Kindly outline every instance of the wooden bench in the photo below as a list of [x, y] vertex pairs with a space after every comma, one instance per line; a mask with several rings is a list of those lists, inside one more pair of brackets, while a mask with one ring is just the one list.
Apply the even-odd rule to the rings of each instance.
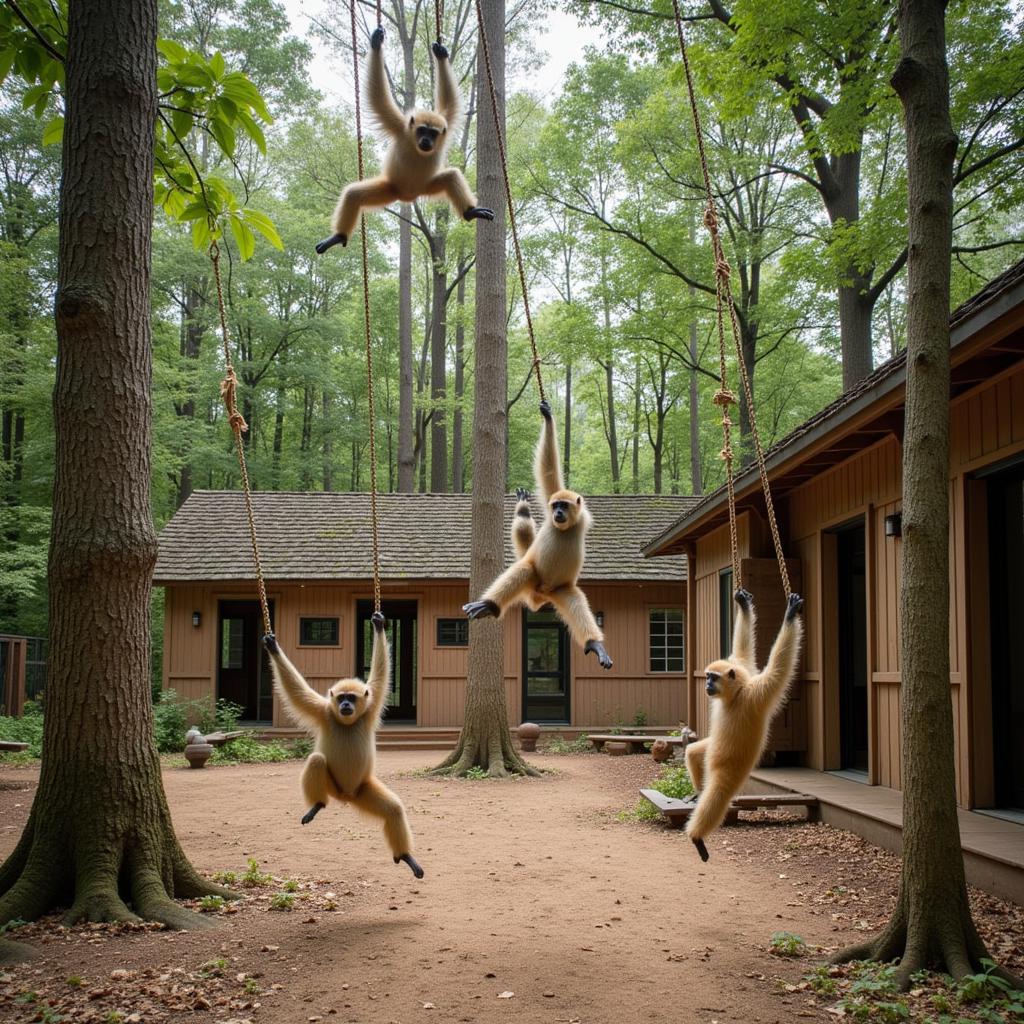
[[[747, 794], [734, 797], [724, 822], [728, 824], [737, 822], [740, 810], [794, 806], [801, 806], [807, 808], [807, 820], [816, 820], [818, 812], [818, 798], [810, 795], [793, 793], [782, 794]], [[684, 800], [668, 797], [656, 790], [641, 788], [639, 794], [651, 803], [668, 819], [671, 828], [682, 828], [697, 804], [695, 799]]]
[[658, 735], [648, 735], [624, 734], [601, 734], [588, 736], [588, 740], [592, 743], [597, 751], [602, 751], [606, 743], [621, 743], [629, 747], [631, 753], [643, 753], [645, 746], [653, 743], [659, 740], [663, 740], [675, 746], [684, 746], [689, 742], [686, 738], [678, 736]]
[[218, 731], [205, 736], [205, 742], [216, 747], [222, 746], [229, 741], [244, 735], [244, 730], [239, 730], [230, 732]]
[[10, 741], [0, 740], [0, 751], [7, 751], [18, 752], [28, 749], [29, 745], [27, 742]]

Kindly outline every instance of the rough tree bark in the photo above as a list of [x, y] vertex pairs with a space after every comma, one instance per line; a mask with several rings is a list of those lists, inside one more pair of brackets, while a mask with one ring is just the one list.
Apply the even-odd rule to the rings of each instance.
[[[477, 186], [481, 204], [495, 209], [494, 223], [477, 222], [474, 378], [471, 565], [470, 594], [481, 594], [503, 568], [504, 536], [504, 497], [507, 468], [506, 427], [507, 380], [505, 198], [497, 140], [482, 46], [478, 58]], [[484, 768], [492, 778], [514, 773], [537, 775], [514, 747], [507, 719], [504, 680], [503, 624], [493, 619], [473, 621], [469, 633], [468, 667], [464, 722], [455, 751], [433, 771], [439, 774], [463, 775], [472, 767]], [[482, 0], [484, 24], [490, 51], [501, 126], [504, 131], [505, 0]]]
[[398, 491], [403, 492], [415, 491], [415, 456], [413, 446], [413, 428], [414, 406], [412, 332], [412, 271], [411, 226], [409, 219], [412, 215], [411, 204], [403, 204], [400, 208], [399, 260], [399, 407], [398, 470]]
[[448, 491], [447, 438], [447, 427], [445, 410], [447, 381], [446, 353], [447, 327], [448, 278], [446, 266], [447, 256], [448, 207], [439, 207], [435, 217], [434, 230], [428, 238], [431, 250], [433, 298], [433, 321], [431, 327], [431, 492], [442, 493]]
[[891, 81], [904, 107], [907, 141], [909, 255], [908, 260], [907, 375], [903, 472], [901, 633], [902, 671], [901, 708], [903, 775], [903, 862], [897, 906], [886, 928], [875, 938], [840, 952], [835, 959], [900, 960], [897, 978], [905, 989], [914, 973], [926, 967], [940, 968], [958, 979], [979, 969], [987, 953], [973, 923], [968, 902], [956, 809], [953, 721], [949, 692], [949, 424], [950, 340], [948, 320], [952, 225], [952, 170], [957, 141], [951, 127], [944, 27], [945, 0], [901, 0], [899, 11], [901, 58]]
[[461, 254], [458, 267], [459, 278], [456, 291], [457, 322], [455, 332], [455, 374], [454, 378], [455, 400], [452, 429], [452, 492], [463, 493], [465, 489], [464, 472], [463, 414], [462, 401], [464, 390], [465, 357], [464, 350], [465, 328], [464, 324], [466, 280], [465, 265], [466, 256]]
[[[150, 513], [151, 361], [149, 289], [156, 95], [157, 0], [78, 0], [69, 11], [65, 129], [60, 204], [60, 244], [56, 311], [58, 354], [55, 392], [56, 466], [49, 565], [51, 630], [43, 756], [39, 785], [25, 832], [0, 872], [0, 922], [35, 919], [57, 906], [68, 907], [66, 921], [159, 920], [179, 929], [206, 923], [172, 899], [225, 891], [200, 879], [177, 843], [166, 802], [152, 730], [150, 687], [150, 593], [157, 546]], [[16, 944], [5, 944], [0, 956], [18, 955]]]

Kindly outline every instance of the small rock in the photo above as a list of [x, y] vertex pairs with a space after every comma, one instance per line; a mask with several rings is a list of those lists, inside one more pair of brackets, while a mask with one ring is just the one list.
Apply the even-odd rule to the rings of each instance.
[[510, 999], [514, 997], [514, 992], [510, 991], [506, 991], [498, 994], [498, 999]]

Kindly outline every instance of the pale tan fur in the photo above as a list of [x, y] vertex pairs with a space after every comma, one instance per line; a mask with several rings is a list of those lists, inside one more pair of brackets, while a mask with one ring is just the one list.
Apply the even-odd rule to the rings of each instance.
[[[385, 631], [375, 631], [370, 673], [366, 684], [358, 679], [343, 679], [333, 684], [324, 697], [314, 690], [281, 651], [270, 652], [276, 687], [292, 717], [312, 735], [316, 748], [306, 762], [300, 781], [307, 807], [325, 806], [331, 798], [383, 819], [385, 835], [395, 859], [413, 853], [413, 841], [405, 810], [401, 799], [375, 777], [375, 739], [391, 677], [389, 645]], [[340, 714], [338, 699], [343, 694], [353, 695], [356, 705], [354, 714], [346, 718]]]
[[[552, 604], [569, 629], [575, 641], [582, 645], [589, 641], [603, 642], [603, 633], [598, 626], [585, 595], [577, 585], [585, 555], [585, 535], [591, 524], [591, 517], [582, 496], [565, 489], [563, 480], [553, 419], [545, 417], [535, 456], [535, 475], [538, 490], [545, 506], [545, 519], [539, 531], [535, 530], [528, 502], [522, 500], [518, 503], [512, 526], [512, 541], [519, 559], [493, 582], [480, 600], [495, 602], [502, 613], [514, 603], [523, 603], [533, 610]], [[558, 501], [568, 502], [568, 516], [566, 523], [555, 523], [551, 504]]]
[[713, 662], [705, 671], [720, 674], [718, 694], [711, 698], [711, 724], [708, 737], [686, 747], [686, 763], [692, 782], [699, 795], [697, 805], [687, 822], [687, 834], [694, 842], [704, 839], [723, 822], [733, 797], [738, 793], [759, 760], [764, 749], [771, 720], [784, 700], [795, 672], [803, 634], [803, 620], [800, 614], [784, 619], [764, 669], [757, 674], [753, 659], [756, 616], [751, 602], [749, 611], [738, 607], [734, 630], [733, 651], [729, 659]]
[[[461, 99], [449, 59], [435, 56], [436, 70], [435, 111], [416, 110], [404, 115], [392, 97], [381, 49], [370, 49], [365, 87], [368, 101], [376, 121], [390, 139], [390, 145], [385, 155], [380, 176], [351, 184], [343, 191], [334, 213], [332, 224], [335, 233], [351, 238], [363, 208], [385, 206], [394, 201], [412, 202], [421, 196], [446, 195], [460, 218], [478, 202], [460, 169], [446, 166], [446, 150], [461, 121]], [[416, 144], [416, 126], [429, 126], [439, 130], [437, 143], [430, 152], [423, 152]]]

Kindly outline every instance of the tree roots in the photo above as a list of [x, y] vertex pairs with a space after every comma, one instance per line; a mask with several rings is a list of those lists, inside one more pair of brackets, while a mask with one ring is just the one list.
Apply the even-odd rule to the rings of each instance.
[[482, 738], [467, 736], [467, 729], [463, 728], [457, 748], [440, 764], [428, 774], [456, 777], [465, 777], [472, 768], [484, 769], [490, 778], [506, 778], [512, 775], [540, 777], [543, 773], [524, 760], [512, 745], [511, 736], [503, 737], [500, 730], [493, 730], [489, 736]]

